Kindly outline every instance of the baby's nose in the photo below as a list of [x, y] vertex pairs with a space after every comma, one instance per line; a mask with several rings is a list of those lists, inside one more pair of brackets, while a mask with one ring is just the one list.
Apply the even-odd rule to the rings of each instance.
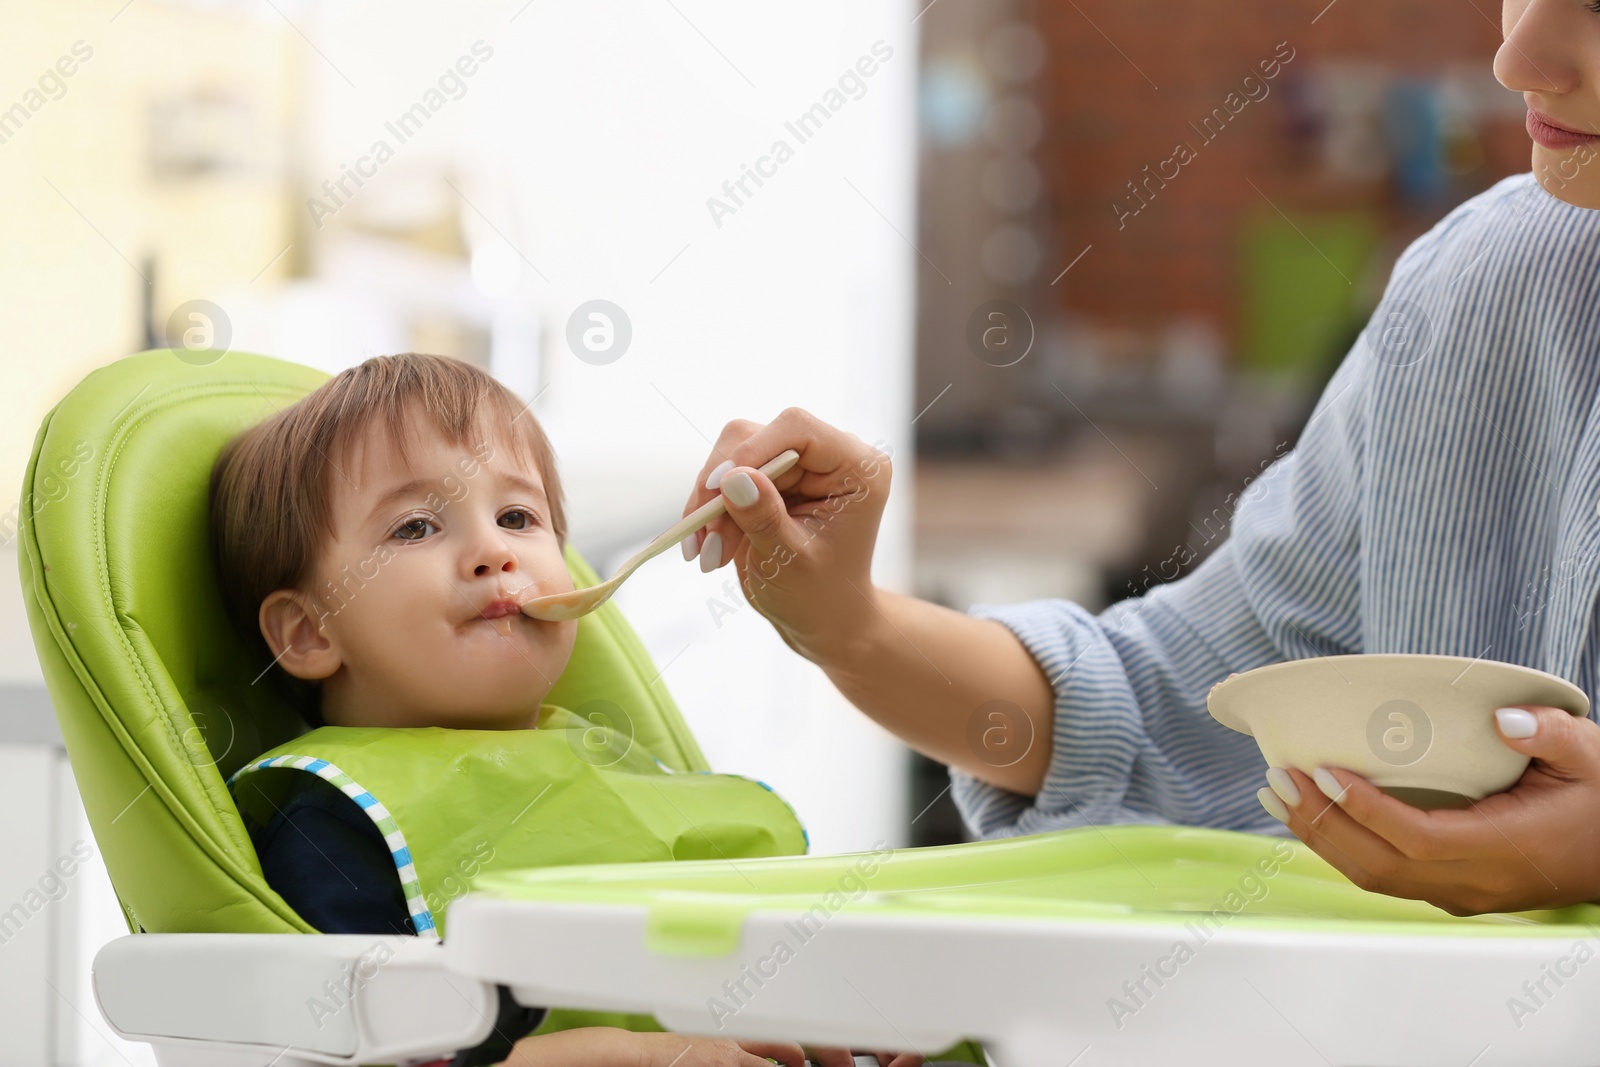
[[486, 562], [480, 562], [475, 568], [474, 574], [481, 577], [496, 571], [505, 572], [514, 572], [516, 568], [515, 556], [508, 552], [500, 556], [492, 557]]

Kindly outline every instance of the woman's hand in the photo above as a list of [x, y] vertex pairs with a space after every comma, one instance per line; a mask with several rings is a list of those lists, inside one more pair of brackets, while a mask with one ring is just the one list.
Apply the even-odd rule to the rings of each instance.
[[772, 1067], [767, 1058], [775, 1060], [785, 1067], [806, 1067], [805, 1051], [797, 1044], [778, 1042], [743, 1041], [693, 1036], [670, 1032], [656, 1033], [638, 1033], [632, 1035], [643, 1052], [637, 1062], [639, 1067]]
[[[816, 1048], [806, 1047], [812, 1061], [818, 1067], [854, 1067], [854, 1055], [850, 1049], [838, 1047], [824, 1047]], [[869, 1054], [875, 1057], [880, 1067], [922, 1067], [926, 1058], [916, 1053], [873, 1050]]]
[[[881, 451], [797, 408], [788, 408], [766, 426], [744, 420], [730, 421], [724, 428], [684, 507], [685, 516], [722, 491], [729, 511], [683, 542], [686, 559], [700, 555], [702, 570], [709, 571], [733, 561], [746, 598], [771, 623], [788, 646], [816, 663], [853, 638], [845, 623], [873, 613], [872, 555], [891, 480], [890, 450]], [[791, 447], [800, 454], [796, 464], [773, 481], [755, 469]]]
[[[515, 1044], [510, 1055], [501, 1067], [703, 1067], [770, 1067], [769, 1058], [787, 1067], [806, 1067], [807, 1053], [818, 1067], [853, 1067], [853, 1057], [849, 1049], [832, 1047], [810, 1048], [791, 1042], [720, 1039], [669, 1032], [636, 1032], [613, 1026], [591, 1026], [524, 1037]], [[875, 1052], [881, 1067], [922, 1067], [924, 1060], [921, 1055]]]
[[1423, 811], [1388, 796], [1362, 777], [1348, 770], [1319, 768], [1312, 777], [1295, 768], [1268, 771], [1272, 791], [1262, 795], [1269, 813], [1274, 792], [1289, 808], [1287, 824], [1296, 836], [1362, 888], [1399, 897], [1425, 900], [1457, 916], [1558, 907], [1600, 899], [1600, 724], [1553, 707], [1525, 705], [1496, 711], [1497, 727], [1505, 744], [1534, 758], [1515, 786], [1463, 809]]
[[[1039, 791], [1051, 758], [1055, 701], [1051, 680], [1021, 641], [1005, 624], [876, 586], [871, 577], [872, 554], [891, 483], [890, 449], [875, 448], [797, 408], [788, 408], [767, 426], [739, 420], [726, 425], [684, 508], [686, 515], [722, 491], [729, 511], [712, 522], [699, 547], [703, 571], [734, 561], [745, 599], [767, 619], [789, 647], [818, 666], [853, 705], [922, 754], [1014, 792], [1031, 796]], [[791, 447], [799, 454], [797, 463], [773, 482], [755, 469]]]
[[[818, 1067], [855, 1067], [851, 1049], [839, 1047], [813, 1047], [787, 1042], [718, 1039], [667, 1032], [633, 1034], [644, 1053], [638, 1061], [638, 1067], [772, 1067], [766, 1062], [770, 1058], [787, 1067], [806, 1067], [807, 1056]], [[882, 1067], [923, 1067], [923, 1056], [908, 1053], [874, 1052]]]

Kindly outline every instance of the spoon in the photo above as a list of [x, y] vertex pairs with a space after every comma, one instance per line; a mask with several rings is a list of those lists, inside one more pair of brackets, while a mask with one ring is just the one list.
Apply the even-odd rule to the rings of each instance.
[[[624, 563], [610, 579], [595, 586], [532, 598], [520, 605], [522, 613], [532, 618], [547, 621], [568, 621], [575, 620], [595, 610], [605, 603], [628, 577], [643, 563], [678, 543], [726, 511], [724, 495], [719, 494], [664, 532]], [[773, 478], [791, 468], [799, 459], [797, 450], [788, 449], [758, 469], [769, 478]]]

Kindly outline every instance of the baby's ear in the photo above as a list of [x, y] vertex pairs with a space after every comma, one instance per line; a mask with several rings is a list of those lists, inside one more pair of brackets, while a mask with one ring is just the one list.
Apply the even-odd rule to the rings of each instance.
[[281, 588], [271, 593], [263, 600], [258, 617], [261, 632], [276, 662], [295, 677], [313, 681], [323, 679], [334, 673], [340, 665], [341, 656], [330, 631], [321, 625], [322, 620], [300, 591]]

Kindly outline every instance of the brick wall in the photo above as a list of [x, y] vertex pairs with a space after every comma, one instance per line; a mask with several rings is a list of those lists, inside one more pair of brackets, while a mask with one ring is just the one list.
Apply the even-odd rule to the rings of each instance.
[[[1391, 256], [1459, 201], [1529, 164], [1529, 142], [1521, 124], [1519, 96], [1492, 84], [1491, 62], [1500, 43], [1499, 4], [1473, 0], [1302, 0], [1050, 0], [1031, 5], [1032, 20], [1048, 42], [1049, 60], [1038, 91], [1048, 130], [1036, 156], [1045, 170], [1052, 230], [1045, 282], [1088, 244], [1094, 249], [1049, 295], [1056, 305], [1114, 326], [1146, 327], [1181, 314], [1200, 315], [1216, 323], [1227, 342], [1237, 342], [1237, 232], [1248, 212], [1273, 204], [1289, 213], [1349, 207], [1367, 207], [1382, 214]], [[1435, 205], [1406, 204], [1389, 178], [1361, 181], [1330, 178], [1312, 141], [1296, 141], [1290, 129], [1292, 82], [1311, 76], [1323, 62], [1368, 61], [1395, 73], [1423, 75], [1456, 70], [1479, 79], [1477, 90], [1492, 105], [1479, 125], [1482, 162], [1456, 177], [1449, 192]], [[1261, 74], [1259, 63], [1292, 49], [1293, 59], [1208, 143], [1191, 127], [1240, 89], [1246, 75]], [[1119, 221], [1112, 202], [1138, 206], [1126, 183], [1146, 179], [1182, 140], [1196, 149], [1164, 188], [1151, 179], [1153, 196], [1137, 216]]]

